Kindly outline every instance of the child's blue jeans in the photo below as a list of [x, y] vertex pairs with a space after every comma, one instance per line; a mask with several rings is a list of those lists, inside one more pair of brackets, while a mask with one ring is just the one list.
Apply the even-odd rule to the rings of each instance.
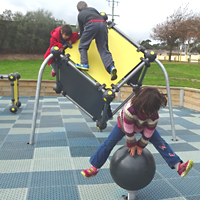
[[[107, 138], [98, 148], [95, 153], [91, 156], [90, 161], [90, 162], [93, 166], [97, 168], [101, 168], [104, 163], [105, 163], [111, 152], [113, 148], [125, 135], [125, 133], [116, 125], [110, 134]], [[166, 142], [160, 135], [157, 130], [155, 130], [150, 140], [150, 141], [161, 155], [170, 167], [173, 169], [175, 164], [182, 161], [174, 152], [171, 148]]]

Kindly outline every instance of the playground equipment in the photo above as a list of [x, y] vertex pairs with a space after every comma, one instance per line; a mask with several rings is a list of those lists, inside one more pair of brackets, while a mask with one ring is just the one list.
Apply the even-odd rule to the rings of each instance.
[[57, 64], [56, 71], [56, 84], [54, 87], [55, 92], [61, 94], [69, 99], [95, 121], [96, 121], [97, 127], [100, 131], [106, 128], [108, 118], [107, 114], [110, 108], [110, 104], [115, 97], [115, 93], [119, 92], [120, 88], [125, 84], [127, 84], [133, 88], [133, 93], [112, 112], [113, 115], [117, 113], [142, 85], [142, 82], [149, 67], [150, 67], [150, 63], [155, 61], [163, 71], [165, 78], [168, 97], [168, 101], [171, 123], [173, 140], [176, 140], [172, 107], [169, 83], [167, 72], [161, 62], [156, 59], [156, 54], [152, 51], [148, 52], [144, 47], [139, 45], [133, 41], [116, 27], [114, 23], [108, 21], [108, 33], [109, 49], [112, 54], [116, 69], [117, 69], [118, 78], [113, 81], [110, 80], [110, 76], [106, 71], [103, 65], [96, 47], [95, 41], [92, 42], [88, 51], [89, 67], [90, 65], [89, 71], [85, 72], [76, 68], [75, 63], [80, 63], [80, 54], [78, 50], [79, 41], [73, 44], [73, 48], [67, 48], [64, 55], [59, 52], [58, 47], [52, 47], [51, 53], [43, 62], [39, 71], [36, 91], [30, 140], [29, 144], [33, 144], [35, 131], [37, 112], [39, 102], [40, 90], [43, 72], [49, 60], [54, 57]]
[[21, 102], [19, 100], [19, 84], [18, 80], [20, 79], [20, 74], [18, 73], [11, 73], [8, 75], [0, 75], [0, 79], [7, 79], [11, 82], [12, 96], [12, 100], [11, 98], [12, 104], [10, 107], [10, 111], [13, 113], [16, 113], [18, 109], [21, 105]]
[[128, 194], [128, 200], [134, 200], [137, 198], [136, 193], [137, 195], [137, 190], [141, 189], [147, 186], [152, 180], [154, 176], [156, 168], [154, 159], [150, 151], [145, 148], [142, 153], [141, 155], [135, 154], [134, 156], [130, 156], [130, 154], [128, 151], [128, 147], [124, 146], [120, 148], [113, 154], [110, 164], [110, 172], [112, 177], [116, 184], [123, 188], [123, 189], [127, 190]]

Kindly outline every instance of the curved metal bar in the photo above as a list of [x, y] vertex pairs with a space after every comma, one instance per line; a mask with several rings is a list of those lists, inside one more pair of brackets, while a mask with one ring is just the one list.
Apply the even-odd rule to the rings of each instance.
[[29, 144], [33, 144], [34, 142], [34, 138], [36, 123], [37, 114], [39, 101], [40, 93], [42, 78], [43, 72], [48, 62], [53, 56], [53, 54], [50, 54], [43, 62], [40, 68], [38, 75], [37, 84], [35, 98], [34, 108], [33, 112], [32, 125], [30, 139]]
[[167, 90], [168, 100], [169, 109], [170, 117], [171, 125], [172, 133], [173, 141], [176, 141], [175, 127], [174, 123], [173, 112], [172, 106], [171, 95], [170, 91], [169, 80], [167, 72], [165, 68], [162, 64], [158, 59], [155, 59], [155, 62], [159, 65], [162, 70], [165, 77], [166, 86]]

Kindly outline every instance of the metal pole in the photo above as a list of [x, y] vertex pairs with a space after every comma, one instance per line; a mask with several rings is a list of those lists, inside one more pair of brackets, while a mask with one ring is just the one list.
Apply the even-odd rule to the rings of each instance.
[[176, 141], [175, 127], [174, 123], [173, 112], [172, 106], [171, 95], [170, 91], [169, 80], [167, 72], [165, 68], [162, 64], [158, 59], [155, 59], [155, 62], [159, 65], [162, 70], [165, 77], [166, 86], [167, 90], [168, 100], [169, 109], [170, 117], [171, 125], [172, 133], [173, 141]]
[[9, 75], [0, 75], [0, 79], [5, 79], [6, 78], [7, 80], [8, 76]]
[[11, 98], [12, 102], [12, 106], [15, 106], [15, 101], [14, 88], [14, 81], [11, 81], [11, 88], [12, 94], [11, 93], [12, 96], [12, 100]]
[[118, 97], [117, 98], [119, 102], [121, 99], [120, 95], [121, 97], [121, 92], [119, 88]]
[[134, 75], [145, 65], [145, 62], [143, 62], [139, 64], [136, 69], [133, 70], [135, 71], [133, 71], [125, 78], [117, 85], [118, 90], [120, 87], [121, 87]]
[[134, 91], [131, 95], [130, 94], [128, 98], [127, 96], [127, 99], [122, 102], [113, 112], [113, 116], [114, 115], [128, 102], [134, 95], [135, 93]]
[[112, 0], [112, 22], [114, 22], [114, 0]]
[[53, 56], [53, 54], [50, 54], [43, 62], [40, 68], [38, 75], [37, 84], [35, 98], [34, 108], [33, 112], [32, 125], [31, 131], [30, 140], [29, 144], [33, 144], [34, 142], [34, 138], [36, 123], [37, 113], [39, 101], [40, 91], [42, 79], [43, 72], [48, 62]]
[[126, 199], [131, 200], [136, 200], [137, 198], [137, 191], [133, 191], [127, 190], [128, 194], [128, 198]]

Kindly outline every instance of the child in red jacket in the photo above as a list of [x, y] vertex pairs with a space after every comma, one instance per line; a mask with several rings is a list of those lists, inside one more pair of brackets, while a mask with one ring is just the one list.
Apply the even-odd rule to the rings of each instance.
[[[56, 46], [58, 47], [60, 52], [62, 53], [63, 51], [63, 46], [67, 41], [70, 44], [75, 43], [77, 41], [78, 37], [78, 33], [74, 32], [72, 32], [70, 25], [64, 25], [61, 27], [59, 27], [53, 30], [51, 33], [50, 45], [47, 51], [44, 56], [44, 58], [47, 58], [49, 56], [50, 52], [52, 46]], [[53, 78], [56, 75], [55, 68], [56, 65], [53, 57], [48, 63], [48, 65], [51, 65], [52, 69], [53, 67], [51, 74]]]

